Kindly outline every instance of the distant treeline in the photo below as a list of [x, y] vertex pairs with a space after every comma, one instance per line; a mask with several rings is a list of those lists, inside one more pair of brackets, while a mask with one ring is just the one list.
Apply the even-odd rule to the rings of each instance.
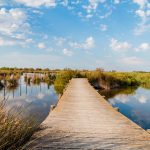
[[43, 73], [51, 72], [56, 73], [54, 72], [59, 72], [60, 70], [61, 69], [56, 69], [52, 70], [54, 69], [44, 68], [46, 69], [38, 68], [13, 68], [3, 67], [1, 68], [0, 69], [0, 73], [41, 73], [45, 72]]

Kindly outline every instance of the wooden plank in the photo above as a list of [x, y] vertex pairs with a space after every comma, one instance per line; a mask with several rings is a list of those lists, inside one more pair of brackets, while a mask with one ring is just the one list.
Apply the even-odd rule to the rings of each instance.
[[31, 140], [32, 142], [28, 144], [28, 148], [40, 150], [47, 149], [53, 150], [56, 149], [114, 149], [116, 150], [137, 149], [141, 150], [142, 149], [150, 150], [150, 134], [118, 112], [98, 93], [96, 91], [88, 82], [87, 79], [72, 79], [63, 95], [59, 101], [57, 106], [49, 115], [46, 120], [42, 123], [41, 130], [35, 133]]

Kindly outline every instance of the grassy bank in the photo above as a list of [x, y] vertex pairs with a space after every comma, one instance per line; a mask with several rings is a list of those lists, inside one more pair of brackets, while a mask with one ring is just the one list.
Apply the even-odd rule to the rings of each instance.
[[[79, 77], [83, 78], [87, 78], [92, 85], [96, 88], [107, 89], [107, 90], [112, 89], [119, 88], [132, 87], [136, 87], [140, 86], [146, 88], [150, 88], [150, 73], [132, 72], [111, 72], [93, 71], [84, 71], [64, 70], [66, 71], [61, 71], [57, 74], [56, 79], [54, 83], [55, 87], [59, 87], [58, 90], [58, 91], [60, 90], [62, 92], [66, 85], [69, 81], [71, 78], [75, 78]], [[56, 89], [57, 91], [57, 88]]]
[[[145, 88], [150, 88], [150, 73], [142, 72], [105, 72], [102, 70], [89, 71], [87, 70], [75, 70], [67, 69], [61, 70], [55, 69], [57, 70], [44, 69], [36, 68], [38, 69], [28, 68], [1, 68], [0, 71], [0, 81], [3, 81], [6, 86], [10, 87], [17, 86], [20, 75], [24, 73], [34, 73], [34, 76], [25, 76], [25, 80], [27, 84], [33, 83], [34, 84], [38, 84], [42, 82], [48, 83], [49, 85], [54, 84], [56, 88], [56, 90], [62, 92], [66, 84], [71, 78], [80, 77], [86, 77], [93, 86], [97, 88], [108, 89], [120, 88], [124, 87], [133, 86], [141, 86]], [[42, 76], [37, 74], [43, 74]]]
[[146, 73], [130, 72], [107, 72], [91, 71], [93, 72], [89, 72], [85, 73], [85, 75], [89, 80], [91, 84], [97, 87], [104, 89], [110, 89], [126, 87], [133, 86], [140, 86], [149, 88], [150, 86], [150, 73]]

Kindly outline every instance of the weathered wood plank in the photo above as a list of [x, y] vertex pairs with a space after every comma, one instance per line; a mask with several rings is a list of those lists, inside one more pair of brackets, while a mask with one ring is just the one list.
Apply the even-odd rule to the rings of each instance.
[[120, 150], [133, 149], [139, 150], [143, 149], [150, 150], [150, 134], [131, 121], [111, 107], [105, 99], [88, 83], [87, 79], [72, 79], [63, 95], [60, 100], [56, 108], [51, 112], [47, 118], [42, 124], [41, 130], [35, 134], [32, 138], [33, 142], [27, 146], [30, 148], [39, 150], [46, 149], [52, 150], [57, 149], [116, 149]]

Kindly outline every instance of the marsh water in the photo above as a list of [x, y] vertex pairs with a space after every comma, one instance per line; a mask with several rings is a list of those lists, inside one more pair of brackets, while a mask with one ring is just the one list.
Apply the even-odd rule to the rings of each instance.
[[118, 89], [107, 91], [100, 91], [100, 94], [105, 96], [105, 97], [108, 101], [113, 107], [118, 107], [120, 112], [127, 117], [140, 126], [145, 129], [150, 129], [150, 89], [143, 88], [141, 87], [137, 87], [139, 88], [134, 88]]
[[1, 100], [5, 95], [6, 103], [6, 109], [9, 110], [9, 113], [13, 113], [17, 111], [21, 111], [21, 115], [22, 113], [23, 117], [27, 117], [34, 116], [36, 120], [39, 124], [45, 120], [45, 119], [48, 115], [50, 111], [51, 105], [56, 105], [56, 104], [58, 100], [58, 95], [54, 89], [53, 85], [49, 85], [46, 83], [33, 84], [31, 83], [30, 85], [25, 83], [24, 78], [24, 76], [21, 76], [18, 86], [10, 89], [4, 89], [0, 90], [0, 94]]
[[[0, 90], [0, 94], [1, 100], [5, 95], [5, 99], [7, 99], [6, 103], [6, 107], [10, 114], [18, 111], [21, 107], [22, 114], [26, 117], [33, 115], [39, 123], [43, 122], [48, 115], [50, 111], [51, 107], [51, 105], [56, 105], [58, 101], [58, 95], [56, 91], [55, 90], [53, 85], [49, 85], [46, 83], [40, 82], [42, 83], [36, 84], [26, 84], [25, 80], [24, 79], [24, 75], [20, 77], [18, 86], [10, 89], [4, 89], [4, 88]], [[143, 128], [146, 129], [150, 129], [150, 89], [148, 89], [140, 87], [134, 87], [130, 88], [122, 89], [118, 89], [107, 91], [99, 91], [102, 96], [103, 94], [108, 101], [113, 107], [118, 107], [120, 112], [139, 125]]]

